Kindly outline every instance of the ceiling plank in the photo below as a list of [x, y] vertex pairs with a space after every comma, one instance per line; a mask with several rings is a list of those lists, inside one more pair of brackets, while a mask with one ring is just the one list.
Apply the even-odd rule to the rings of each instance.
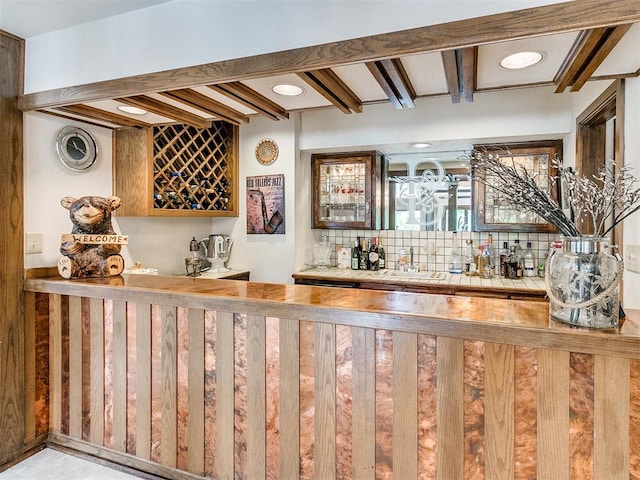
[[467, 102], [473, 102], [473, 95], [477, 88], [478, 49], [477, 46], [457, 50], [456, 53], [459, 59], [459, 67], [458, 72], [461, 77], [460, 85], [462, 98]]
[[441, 51], [441, 56], [445, 73], [446, 82], [448, 90], [454, 104], [460, 103], [460, 88], [458, 70], [456, 50], [447, 50], [442, 52]]
[[159, 72], [146, 73], [128, 77], [26, 94], [19, 98], [19, 107], [26, 111], [42, 108], [157, 92], [166, 90], [232, 82], [254, 78], [335, 67], [343, 65], [380, 60], [414, 54], [440, 51], [508, 40], [570, 32], [600, 27], [626, 24], [640, 21], [640, 3], [636, 0], [582, 0], [578, 2], [564, 2], [492, 15], [359, 38], [338, 41], [310, 47], [305, 47]]
[[233, 82], [224, 84], [206, 85], [211, 89], [226, 96], [239, 103], [258, 112], [260, 114], [273, 120], [288, 119], [289, 115], [284, 108], [240, 82]]
[[65, 113], [76, 115], [93, 120], [102, 121], [123, 127], [149, 127], [151, 124], [140, 119], [136, 119], [86, 105], [80, 104], [75, 105], [71, 105], [59, 107], [55, 109]]
[[64, 112], [58, 108], [51, 109], [45, 109], [37, 110], [37, 112], [43, 113], [52, 116], [74, 121], [78, 121], [79, 120], [86, 124], [109, 129], [114, 130], [118, 128], [111, 125], [106, 125], [101, 121], [99, 122], [91, 120], [88, 120], [84, 118], [80, 119], [77, 115]]
[[308, 72], [299, 72], [298, 76], [344, 113], [349, 114], [353, 112], [362, 113], [362, 105], [361, 101], [358, 97], [339, 77], [332, 69], [322, 69]]
[[168, 118], [172, 119], [177, 122], [187, 124], [199, 128], [210, 128], [211, 122], [199, 116], [170, 105], [151, 97], [142, 95], [138, 96], [114, 99], [117, 101], [138, 107]]
[[392, 59], [390, 60], [384, 60], [373, 62], [367, 62], [366, 65], [387, 96], [390, 102], [398, 109], [405, 107], [410, 108], [415, 108], [414, 100], [416, 96], [415, 92], [405, 71], [400, 59]]
[[221, 120], [237, 125], [248, 122], [248, 117], [240, 112], [209, 97], [201, 93], [191, 89], [182, 89], [163, 92], [158, 92], [162, 95], [214, 116]]

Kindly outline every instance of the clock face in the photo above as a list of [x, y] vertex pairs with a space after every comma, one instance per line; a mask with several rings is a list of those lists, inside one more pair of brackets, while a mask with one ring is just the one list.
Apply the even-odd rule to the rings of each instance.
[[56, 151], [59, 157], [65, 166], [75, 171], [83, 171], [88, 169], [94, 164], [97, 157], [97, 148], [95, 140], [90, 133], [78, 127], [68, 126], [60, 130], [56, 139]]

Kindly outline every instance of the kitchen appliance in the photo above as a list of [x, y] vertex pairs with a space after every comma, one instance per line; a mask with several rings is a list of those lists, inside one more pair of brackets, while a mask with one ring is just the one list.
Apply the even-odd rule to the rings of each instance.
[[190, 250], [189, 254], [185, 259], [185, 263], [186, 275], [189, 276], [195, 277], [200, 275], [202, 270], [203, 264], [205, 262], [205, 258], [200, 254], [200, 245], [194, 236], [190, 242]]
[[200, 269], [201, 272], [207, 271], [214, 272], [224, 272], [229, 271], [228, 264], [233, 244], [233, 241], [230, 236], [222, 234], [212, 234], [198, 242], [204, 247], [206, 259], [203, 263]]

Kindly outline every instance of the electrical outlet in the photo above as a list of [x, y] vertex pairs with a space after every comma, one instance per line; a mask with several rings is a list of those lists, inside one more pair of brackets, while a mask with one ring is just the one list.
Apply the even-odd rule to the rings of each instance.
[[624, 258], [625, 266], [626, 270], [640, 273], [640, 245], [634, 244], [625, 245], [624, 250]]
[[31, 254], [42, 253], [42, 233], [27, 233], [26, 236], [25, 246], [26, 254]]

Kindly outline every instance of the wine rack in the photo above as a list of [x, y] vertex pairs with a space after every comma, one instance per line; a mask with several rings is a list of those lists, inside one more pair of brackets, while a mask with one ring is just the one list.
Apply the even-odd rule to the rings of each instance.
[[[119, 212], [121, 216], [237, 216], [237, 175], [238, 128], [225, 122], [212, 122], [212, 127], [204, 129], [176, 124], [149, 127], [145, 130], [131, 129], [116, 132], [115, 165], [115, 194], [122, 198], [123, 204]], [[139, 161], [143, 155], [145, 162]]]

